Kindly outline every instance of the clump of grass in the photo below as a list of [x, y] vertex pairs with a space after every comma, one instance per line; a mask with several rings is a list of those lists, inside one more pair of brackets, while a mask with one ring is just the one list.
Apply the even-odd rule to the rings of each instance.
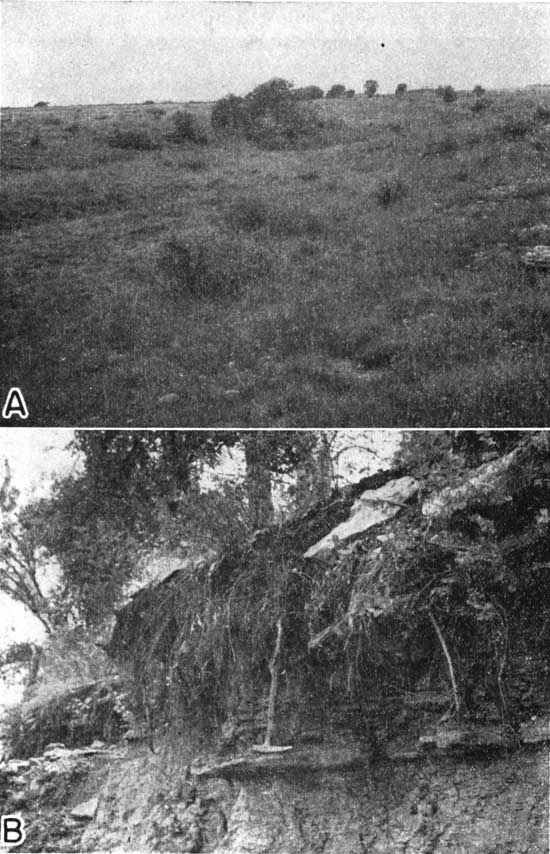
[[194, 299], [220, 299], [239, 296], [246, 286], [266, 275], [270, 266], [269, 258], [259, 247], [213, 236], [180, 235], [171, 235], [162, 243], [158, 264], [161, 272], [169, 287], [169, 292], [172, 298], [190, 297]]
[[488, 98], [478, 97], [471, 106], [470, 109], [472, 113], [477, 114], [481, 113], [487, 110], [491, 106], [491, 102]]
[[182, 167], [183, 169], [195, 172], [200, 171], [207, 169], [208, 165], [207, 161], [203, 157], [197, 156], [192, 156], [184, 159], [180, 161], [178, 165]]
[[453, 154], [459, 150], [459, 144], [457, 139], [450, 134], [446, 134], [438, 139], [430, 139], [425, 147], [424, 156], [439, 156]]
[[405, 197], [408, 191], [407, 185], [402, 180], [399, 176], [393, 175], [389, 175], [377, 183], [374, 194], [377, 204], [383, 207], [388, 207]]
[[115, 128], [108, 140], [109, 145], [114, 148], [140, 150], [154, 150], [159, 148], [160, 144], [154, 138], [149, 130], [136, 128], [126, 129]]
[[95, 184], [86, 179], [68, 178], [62, 183], [46, 178], [23, 191], [14, 187], [8, 187], [0, 192], [0, 230], [6, 230], [62, 217], [68, 218], [78, 216], [88, 211], [108, 210], [124, 206], [128, 198], [126, 191], [120, 186], [108, 186]]
[[44, 147], [43, 141], [38, 131], [35, 131], [29, 139], [28, 145], [32, 148], [36, 149]]
[[500, 128], [501, 136], [505, 139], [513, 140], [525, 137], [532, 129], [532, 124], [526, 118], [518, 116], [508, 116], [505, 119]]
[[235, 201], [226, 214], [226, 221], [234, 231], [257, 231], [262, 229], [275, 236], [301, 236], [318, 237], [326, 234], [326, 226], [320, 217], [312, 211], [306, 210], [297, 205], [281, 205], [269, 204], [259, 197], [244, 197]]
[[297, 177], [301, 180], [306, 182], [318, 180], [320, 176], [319, 172], [315, 170], [299, 173]]
[[546, 105], [538, 104], [535, 113], [535, 119], [539, 121], [546, 122], [550, 122], [550, 107], [544, 106]]

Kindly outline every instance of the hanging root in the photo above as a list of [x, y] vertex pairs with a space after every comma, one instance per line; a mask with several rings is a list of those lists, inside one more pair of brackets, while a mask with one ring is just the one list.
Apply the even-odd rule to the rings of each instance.
[[439, 626], [431, 610], [428, 610], [428, 614], [433, 625], [445, 657], [447, 664], [452, 688], [455, 707], [458, 716], [460, 713], [461, 705], [452, 661], [446, 642]]

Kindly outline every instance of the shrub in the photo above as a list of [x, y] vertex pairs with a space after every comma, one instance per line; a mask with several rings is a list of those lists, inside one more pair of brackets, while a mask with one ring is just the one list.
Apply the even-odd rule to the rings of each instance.
[[227, 217], [229, 223], [236, 231], [254, 231], [265, 227], [268, 222], [268, 208], [264, 201], [257, 198], [242, 198], [233, 203]]
[[348, 89], [346, 92], [346, 96], [347, 98], [351, 98], [355, 96], [355, 90], [353, 89]]
[[532, 129], [531, 123], [525, 118], [517, 116], [507, 116], [501, 126], [501, 133], [503, 138], [508, 139], [519, 139], [525, 137]]
[[371, 98], [375, 96], [379, 86], [378, 82], [376, 80], [368, 79], [364, 84], [364, 93], [367, 97]]
[[214, 129], [219, 130], [243, 130], [247, 124], [246, 117], [246, 111], [244, 108], [244, 98], [231, 94], [217, 101], [212, 110], [211, 117], [211, 124]]
[[108, 143], [111, 147], [124, 149], [145, 150], [154, 150], [160, 147], [159, 143], [153, 137], [149, 130], [143, 129], [124, 129], [116, 128], [108, 138]]
[[317, 237], [323, 235], [326, 229], [324, 223], [315, 213], [296, 205], [268, 205], [264, 200], [253, 197], [244, 197], [233, 203], [226, 215], [227, 222], [236, 231], [255, 231], [263, 229], [276, 236], [302, 236]]
[[539, 103], [535, 111], [535, 119], [541, 121], [546, 122], [550, 121], [550, 107], [545, 106]]
[[445, 103], [452, 103], [456, 101], [458, 96], [454, 88], [450, 84], [445, 86], [441, 86], [437, 88], [436, 93], [442, 98]]
[[34, 104], [34, 108], [42, 108], [47, 107], [49, 106], [49, 102], [43, 101], [39, 101]]
[[202, 145], [206, 144], [208, 140], [203, 130], [199, 125], [195, 116], [188, 111], [183, 111], [177, 110], [172, 117], [175, 127], [170, 138], [177, 142], [190, 142]]
[[152, 105], [155, 103], [154, 100], [153, 100], [148, 99], [143, 102], [144, 105]]
[[378, 204], [383, 207], [387, 207], [393, 204], [402, 198], [407, 194], [407, 188], [403, 181], [398, 176], [392, 175], [381, 180], [375, 188], [375, 198]]
[[491, 102], [487, 99], [482, 97], [478, 97], [475, 102], [471, 105], [470, 110], [475, 114], [482, 112], [489, 108]]
[[202, 236], [182, 236], [172, 235], [163, 243], [159, 260], [159, 266], [169, 285], [172, 298], [190, 297], [194, 299], [219, 299], [238, 295], [246, 284], [257, 278], [263, 277], [269, 269], [267, 258], [262, 249], [256, 246], [251, 247], [236, 240], [214, 239]]
[[38, 131], [35, 131], [31, 136], [28, 143], [30, 147], [34, 148], [38, 148], [44, 146], [40, 135]]
[[336, 99], [345, 97], [346, 93], [346, 87], [342, 84], [335, 84], [326, 92], [326, 98], [331, 99]]
[[324, 95], [323, 91], [320, 87], [313, 85], [305, 87], [299, 88], [294, 90], [294, 97], [298, 100], [313, 100], [322, 99]]
[[402, 96], [406, 94], [407, 88], [407, 84], [405, 83], [399, 83], [396, 88], [395, 93], [398, 96]]
[[438, 139], [432, 139], [427, 144], [424, 153], [425, 156], [437, 156], [455, 153], [460, 148], [457, 139], [450, 134], [447, 134]]
[[482, 98], [485, 93], [485, 89], [479, 84], [475, 86], [474, 87], [472, 91], [474, 95], [478, 98]]

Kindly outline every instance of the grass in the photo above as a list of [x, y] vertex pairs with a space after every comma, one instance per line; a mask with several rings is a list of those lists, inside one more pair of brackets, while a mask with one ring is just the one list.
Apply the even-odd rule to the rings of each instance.
[[[2, 116], [3, 187], [0, 196], [0, 240], [4, 259], [0, 343], [5, 384], [23, 388], [33, 425], [208, 426], [547, 426], [550, 396], [550, 292], [547, 276], [527, 283], [519, 261], [522, 248], [541, 241], [528, 236], [547, 223], [550, 200], [548, 124], [550, 97], [525, 93], [490, 93], [490, 106], [474, 113], [475, 96], [462, 94], [449, 106], [434, 95], [346, 99], [303, 104], [316, 118], [315, 146], [268, 150], [236, 137], [210, 136], [206, 145], [174, 141], [175, 114], [182, 109], [196, 115], [197, 127], [208, 127], [209, 104], [169, 104], [5, 110]], [[122, 134], [154, 144], [121, 148], [110, 143]]]

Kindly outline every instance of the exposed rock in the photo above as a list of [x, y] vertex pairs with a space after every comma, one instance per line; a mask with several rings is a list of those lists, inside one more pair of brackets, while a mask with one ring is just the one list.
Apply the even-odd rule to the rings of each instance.
[[85, 821], [93, 820], [97, 812], [99, 801], [97, 797], [92, 798], [79, 804], [72, 809], [70, 813], [71, 817], [80, 820], [87, 820]]
[[167, 406], [176, 403], [181, 397], [176, 393], [172, 392], [173, 393], [168, 393], [162, 396], [157, 399], [157, 404], [163, 406]]
[[260, 755], [245, 755], [226, 761], [194, 768], [193, 773], [198, 778], [222, 777], [229, 778], [244, 778], [267, 772], [315, 772], [329, 769], [335, 771], [366, 767], [369, 762], [368, 752], [362, 746], [337, 746], [331, 747], [326, 745], [315, 748], [300, 748], [282, 753], [268, 753]]
[[520, 725], [520, 739], [523, 744], [537, 744], [550, 742], [550, 718], [536, 718], [533, 720], [525, 722]]
[[[523, 446], [518, 446], [512, 451], [495, 460], [481, 466], [459, 486], [445, 488], [425, 501], [422, 506], [422, 514], [429, 518], [444, 520], [450, 518], [456, 512], [465, 509], [473, 504], [499, 506], [510, 502], [511, 498], [506, 480], [506, 475], [524, 450]], [[547, 447], [550, 442], [549, 436], [545, 434], [536, 434], [531, 440], [534, 447]]]
[[331, 532], [309, 548], [304, 554], [305, 558], [319, 558], [326, 557], [341, 543], [357, 538], [370, 529], [387, 521], [395, 516], [418, 492], [419, 484], [414, 478], [408, 476], [390, 481], [378, 489], [365, 490], [352, 506], [349, 519], [335, 527]]
[[542, 245], [537, 245], [525, 253], [522, 257], [522, 262], [525, 267], [544, 272], [550, 271], [550, 246]]

